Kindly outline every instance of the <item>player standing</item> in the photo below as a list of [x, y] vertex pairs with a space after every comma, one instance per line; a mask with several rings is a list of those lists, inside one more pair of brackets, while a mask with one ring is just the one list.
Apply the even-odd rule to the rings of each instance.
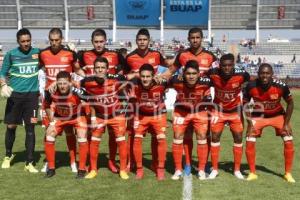
[[[291, 174], [294, 152], [294, 148], [292, 132], [290, 122], [294, 106], [293, 98], [287, 85], [281, 81], [273, 78], [273, 70], [270, 64], [264, 63], [259, 66], [257, 79], [248, 83], [244, 95], [245, 102], [250, 102], [251, 98], [253, 101], [251, 107], [253, 107], [252, 113], [250, 110], [246, 110], [247, 121], [248, 123], [246, 143], [246, 155], [250, 170], [247, 180], [251, 181], [257, 179], [258, 177], [256, 173], [255, 161], [256, 157], [256, 150], [255, 146], [256, 142], [256, 138], [261, 136], [263, 128], [271, 126], [275, 129], [276, 135], [281, 137], [283, 139], [285, 164], [285, 172], [284, 179], [293, 184], [295, 181]], [[281, 102], [282, 97], [287, 104], [286, 111], [283, 107], [280, 102]]]
[[200, 180], [206, 179], [206, 175], [204, 171], [207, 160], [208, 146], [207, 141], [208, 117], [207, 104], [211, 103], [211, 99], [210, 92], [211, 82], [209, 78], [201, 77], [198, 63], [194, 60], [189, 60], [186, 64], [183, 70], [183, 80], [180, 80], [176, 77], [172, 79], [169, 87], [174, 88], [177, 92], [173, 118], [173, 126], [174, 136], [172, 148], [173, 158], [174, 158], [175, 172], [171, 179], [178, 180], [182, 175], [182, 166], [183, 144], [183, 140], [186, 130], [190, 126], [192, 126], [196, 133], [197, 140], [198, 168], [198, 176]]
[[[48, 90], [51, 84], [55, 84], [56, 79], [56, 75], [61, 71], [66, 71], [70, 73], [76, 72], [78, 75], [85, 76], [79, 65], [76, 53], [72, 51], [65, 48], [62, 44], [63, 37], [61, 29], [57, 28], [52, 28], [49, 32], [49, 36], [50, 46], [40, 52], [40, 65], [44, 68], [46, 76], [46, 83], [45, 90]], [[70, 165], [73, 172], [77, 172], [76, 161], [76, 138], [74, 133], [73, 128], [65, 127], [67, 145], [69, 150], [70, 160]], [[47, 127], [49, 125], [46, 121], [45, 126]]]
[[[213, 66], [214, 66], [217, 59], [212, 52], [206, 50], [202, 47], [203, 31], [199, 28], [191, 28], [188, 33], [188, 40], [190, 44], [190, 48], [187, 49], [181, 52], [176, 56], [175, 61], [172, 67], [169, 67], [169, 70], [162, 75], [165, 76], [170, 76], [170, 74], [173, 74], [182, 67], [184, 67], [189, 60], [196, 60], [198, 63], [200, 76], [203, 76], [205, 72], [209, 70]], [[185, 163], [185, 168], [184, 170], [187, 175], [189, 175], [191, 171], [191, 162], [193, 146], [193, 134], [194, 130], [191, 126], [186, 129], [187, 134], [184, 134], [184, 141]], [[209, 142], [211, 137], [208, 137]], [[210, 145], [210, 142], [207, 143]]]
[[2, 163], [2, 168], [9, 168], [14, 155], [12, 154], [12, 150], [15, 139], [17, 125], [24, 123], [26, 135], [25, 143], [26, 151], [26, 164], [24, 170], [33, 173], [37, 173], [38, 171], [33, 165], [34, 160], [35, 138], [35, 132], [34, 127], [37, 122], [39, 89], [38, 82], [39, 58], [39, 49], [31, 47], [31, 34], [29, 30], [25, 28], [18, 30], [16, 37], [19, 47], [8, 52], [5, 56], [0, 74], [1, 96], [8, 97], [5, 112], [4, 122], [7, 126], [5, 137], [5, 141], [6, 155]]
[[[108, 73], [111, 74], [115, 74], [123, 72], [122, 68], [125, 64], [125, 58], [119, 53], [115, 51], [109, 50], [106, 47], [107, 36], [105, 30], [98, 28], [93, 31], [91, 37], [91, 41], [94, 48], [90, 50], [79, 52], [79, 61], [82, 68], [85, 72], [86, 76], [90, 76], [94, 74], [94, 61], [99, 57], [104, 57], [108, 60], [109, 64], [109, 68]], [[108, 167], [112, 172], [117, 173], [118, 169], [115, 162], [115, 159], [117, 151], [117, 144], [115, 140], [115, 136], [110, 128], [108, 129], [109, 137], [109, 154]]]
[[[167, 65], [163, 57], [160, 52], [149, 49], [150, 38], [150, 34], [148, 29], [142, 28], [137, 32], [136, 39], [137, 49], [128, 54], [126, 58], [126, 68], [123, 70], [128, 72], [127, 76], [134, 76], [139, 77], [139, 70], [143, 64], [148, 64], [152, 65], [156, 75], [159, 65]], [[157, 149], [158, 142], [156, 138], [156, 134], [154, 132], [152, 135], [151, 144], [152, 162], [151, 167], [153, 171], [156, 171], [158, 154]], [[129, 152], [129, 157], [131, 157], [130, 162], [131, 166], [133, 163], [132, 157], [133, 151], [133, 138], [134, 140], [133, 133], [133, 119], [128, 119], [127, 131], [128, 133], [128, 146], [130, 147]], [[150, 134], [153, 131], [150, 129]], [[132, 166], [128, 168], [132, 168]], [[130, 102], [129, 105], [130, 107]]]
[[242, 89], [243, 84], [249, 81], [250, 75], [245, 71], [241, 69], [235, 67], [234, 57], [233, 54], [224, 54], [220, 59], [220, 64], [219, 68], [213, 68], [208, 71], [207, 74], [210, 78], [215, 91], [214, 105], [211, 111], [211, 121], [210, 126], [212, 138], [211, 145], [211, 160], [213, 169], [210, 174], [208, 178], [213, 180], [218, 174], [218, 164], [220, 148], [220, 140], [225, 124], [228, 123], [233, 137], [234, 142], [233, 146], [234, 164], [234, 175], [239, 179], [244, 179], [244, 178], [240, 171], [240, 167], [243, 151], [242, 143], [243, 133], [242, 101], [240, 96]]

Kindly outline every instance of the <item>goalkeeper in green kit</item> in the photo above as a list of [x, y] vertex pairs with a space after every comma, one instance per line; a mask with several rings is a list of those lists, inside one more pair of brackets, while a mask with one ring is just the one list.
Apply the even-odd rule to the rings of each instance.
[[34, 166], [35, 131], [34, 130], [35, 124], [37, 123], [39, 87], [38, 82], [39, 58], [39, 49], [31, 47], [31, 34], [29, 30], [24, 28], [17, 31], [17, 40], [19, 47], [11, 50], [5, 55], [2, 67], [0, 73], [0, 80], [1, 88], [0, 92], [1, 96], [7, 98], [7, 104], [6, 104], [4, 121], [7, 126], [5, 137], [5, 143], [6, 153], [1, 166], [3, 168], [10, 168], [11, 162], [14, 156], [12, 150], [15, 139], [17, 125], [21, 124], [25, 124], [26, 140], [25, 138], [26, 156], [26, 162], [24, 170], [33, 173], [37, 173], [38, 171]]

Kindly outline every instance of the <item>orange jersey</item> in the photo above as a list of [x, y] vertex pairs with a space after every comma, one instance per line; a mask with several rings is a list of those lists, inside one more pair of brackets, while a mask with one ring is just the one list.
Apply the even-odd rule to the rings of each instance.
[[118, 115], [122, 111], [123, 107], [120, 101], [120, 97], [119, 93], [120, 88], [125, 80], [124, 76], [116, 74], [117, 75], [108, 74], [105, 80], [100, 83], [97, 77], [93, 76], [87, 77], [81, 81], [81, 87], [85, 88], [87, 95], [87, 100], [92, 107], [94, 107], [97, 116], [101, 118], [111, 117], [115, 114]]
[[133, 88], [136, 101], [136, 103], [137, 113], [141, 115], [147, 115], [145, 116], [154, 115], [158, 115], [166, 112], [166, 108], [164, 102], [165, 92], [166, 86], [166, 82], [161, 84], [159, 84], [153, 83], [153, 86], [149, 89], [145, 89], [142, 85], [140, 79], [134, 79], [133, 82], [134, 88]]
[[70, 73], [74, 72], [73, 68], [75, 63], [77, 63], [77, 56], [75, 52], [62, 48], [59, 52], [55, 54], [52, 52], [50, 47], [48, 47], [40, 52], [40, 61], [41, 65], [45, 67], [46, 77], [46, 84], [45, 88], [47, 89], [55, 80], [56, 82], [56, 75], [61, 71], [66, 71]]
[[100, 53], [96, 52], [93, 48], [93, 50], [84, 51], [80, 53], [79, 54], [79, 60], [81, 67], [85, 67], [85, 71], [86, 75], [93, 75], [94, 73], [94, 61], [95, 61], [97, 57], [104, 57], [108, 60], [109, 64], [109, 68], [108, 73], [112, 74], [116, 74], [117, 72], [117, 68], [119, 65], [123, 66], [125, 62], [125, 60], [122, 55], [116, 52], [117, 51], [113, 51], [106, 49], [104, 49], [104, 51]]
[[242, 89], [242, 85], [250, 79], [250, 75], [245, 71], [244, 70], [235, 68], [232, 77], [225, 81], [223, 77], [222, 79], [222, 74], [220, 68], [211, 68], [207, 73], [207, 74], [210, 78], [215, 89], [215, 95], [214, 102], [221, 110], [222, 111], [233, 111], [243, 104], [242, 103], [240, 95]]
[[[49, 91], [45, 91], [45, 99], [43, 103], [43, 106], [45, 109], [50, 108], [54, 111], [54, 116], [60, 118], [62, 118], [62, 120], [69, 120], [81, 115], [84, 113], [84, 107], [81, 106], [81, 99], [78, 93], [78, 90], [74, 89], [75, 90], [71, 89], [73, 90], [67, 95], [61, 95], [57, 90], [54, 94], [50, 94], [50, 92]], [[77, 92], [74, 91], [76, 90]]]
[[184, 67], [189, 60], [196, 60], [198, 63], [200, 71], [200, 74], [203, 75], [206, 71], [210, 70], [209, 69], [217, 59], [213, 53], [204, 49], [198, 54], [196, 55], [191, 52], [190, 48], [181, 52], [176, 56], [174, 64], [177, 69], [181, 68], [179, 67]]
[[175, 105], [175, 110], [179, 109], [180, 110], [184, 110], [188, 112], [198, 112], [204, 109], [205, 106], [204, 103], [211, 99], [210, 94], [211, 80], [208, 78], [204, 77], [200, 77], [194, 87], [188, 87], [185, 83], [185, 82], [180, 80], [175, 76], [170, 82], [170, 83], [169, 87], [174, 88], [177, 92], [176, 100]]
[[273, 79], [271, 83], [267, 88], [263, 88], [259, 81], [260, 80], [255, 80], [248, 83], [246, 89], [245, 87], [244, 96], [244, 100], [245, 102], [249, 102], [252, 98], [254, 102], [254, 106], [252, 116], [255, 116], [254, 117], [263, 115], [265, 117], [273, 117], [275, 116], [284, 114], [285, 112], [280, 102], [281, 102], [281, 98], [288, 102], [292, 99], [292, 96], [289, 89], [287, 85], [281, 81], [276, 79]]
[[150, 64], [154, 67], [155, 73], [157, 72], [158, 68], [159, 65], [163, 65], [164, 61], [164, 60], [160, 52], [149, 49], [148, 53], [144, 56], [139, 55], [138, 51], [136, 50], [127, 55], [126, 59], [127, 69], [128, 67], [127, 71], [132, 72], [139, 72], [140, 67], [144, 64]]

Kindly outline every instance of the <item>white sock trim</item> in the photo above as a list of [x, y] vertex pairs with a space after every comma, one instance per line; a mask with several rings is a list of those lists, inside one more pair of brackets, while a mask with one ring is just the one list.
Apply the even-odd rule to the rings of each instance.
[[173, 139], [173, 143], [176, 144], [183, 144], [183, 139]]
[[207, 139], [203, 140], [197, 140], [197, 142], [200, 146], [201, 145], [207, 144]]
[[246, 137], [246, 141], [252, 142], [256, 142], [256, 138], [254, 137]]
[[55, 142], [56, 138], [55, 140], [55, 137], [48, 135], [46, 137], [46, 141], [51, 142]]
[[120, 136], [122, 137], [117, 137], [116, 139], [116, 143], [117, 142], [125, 141], [126, 140], [125, 136]]
[[237, 144], [239, 143], [234, 143], [234, 145], [232, 146], [237, 147], [243, 147], [243, 143]]
[[160, 139], [165, 139], [166, 137], [166, 135], [164, 134], [159, 134], [155, 137], [159, 140]]
[[220, 142], [214, 143], [215, 142], [211, 142], [211, 146], [214, 147], [220, 146]]
[[144, 136], [139, 134], [135, 134], [134, 137], [137, 138], [143, 138]]
[[93, 136], [91, 138], [92, 141], [101, 141], [101, 138]]
[[288, 141], [292, 141], [293, 140], [293, 136], [284, 136], [283, 139], [285, 142]]
[[87, 142], [87, 138], [79, 138], [77, 139], [78, 143], [82, 143]]

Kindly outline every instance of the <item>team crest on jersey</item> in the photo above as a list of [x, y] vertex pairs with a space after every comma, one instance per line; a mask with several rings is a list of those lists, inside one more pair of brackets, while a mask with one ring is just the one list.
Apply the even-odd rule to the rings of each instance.
[[150, 58], [148, 61], [149, 64], [154, 64], [155, 62], [155, 58]]
[[32, 57], [32, 59], [38, 59], [38, 54], [33, 54]]
[[271, 99], [273, 100], [278, 99], [279, 95], [278, 97], [278, 94], [271, 94], [270, 96], [270, 100]]
[[107, 59], [110, 64], [112, 62], [112, 58], [110, 57], [105, 58]]
[[239, 87], [239, 83], [233, 83], [232, 86], [232, 88], [236, 88]]
[[203, 65], [207, 65], [208, 63], [208, 59], [201, 59], [200, 64]]
[[67, 62], [68, 61], [68, 57], [61, 57], [61, 62]]

